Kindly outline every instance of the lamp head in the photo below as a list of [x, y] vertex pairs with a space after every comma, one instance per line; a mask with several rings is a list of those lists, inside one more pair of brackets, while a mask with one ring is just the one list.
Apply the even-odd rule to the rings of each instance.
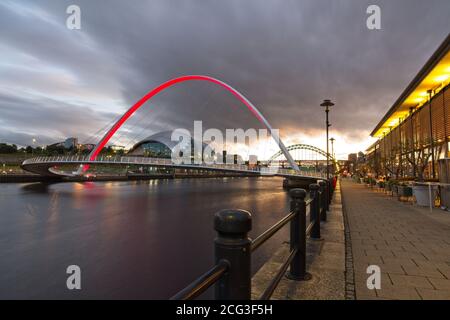
[[330, 99], [326, 99], [319, 105], [321, 106], [329, 108], [329, 107], [334, 106], [334, 102], [333, 104]]

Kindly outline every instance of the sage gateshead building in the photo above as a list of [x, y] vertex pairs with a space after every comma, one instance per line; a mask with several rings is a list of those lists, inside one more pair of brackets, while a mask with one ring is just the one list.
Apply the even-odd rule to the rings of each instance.
[[366, 162], [370, 171], [377, 176], [383, 175], [401, 178], [437, 180], [447, 166], [444, 159], [449, 156], [450, 130], [450, 33], [381, 120], [371, 132], [372, 137], [379, 139], [366, 150]]

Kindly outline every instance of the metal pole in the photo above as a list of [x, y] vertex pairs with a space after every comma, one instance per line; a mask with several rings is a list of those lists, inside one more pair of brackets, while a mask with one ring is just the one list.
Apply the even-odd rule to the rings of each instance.
[[326, 108], [326, 142], [327, 140], [326, 151], [327, 155], [326, 162], [327, 166], [326, 170], [327, 174], [327, 179], [329, 179], [329, 145], [328, 141], [329, 131], [329, 116], [328, 118], [329, 110], [327, 106]]
[[432, 192], [431, 183], [428, 183], [429, 189], [429, 204], [430, 212], [432, 212]]
[[334, 153], [334, 138], [329, 139], [331, 140], [331, 149], [332, 147], [331, 157], [334, 159], [335, 158]]
[[326, 167], [327, 177], [328, 180], [329, 176], [329, 155], [330, 157], [329, 150], [329, 141], [328, 143], [329, 137], [329, 129], [330, 125], [329, 120], [329, 108], [335, 105], [329, 99], [325, 99], [320, 105], [320, 106], [325, 107], [326, 117], [326, 161], [327, 169]]
[[434, 180], [436, 178], [435, 165], [434, 145], [433, 132], [432, 120], [431, 101], [432, 90], [428, 90], [429, 98], [429, 111], [430, 131], [430, 142], [432, 162], [432, 176]]
[[384, 157], [383, 172], [386, 177], [388, 173], [386, 170], [387, 166], [387, 157], [386, 140], [386, 134], [387, 133], [383, 132], [383, 137], [384, 153]]
[[444, 129], [445, 141], [444, 139], [445, 156], [447, 159], [449, 150], [448, 145], [448, 139], [447, 124], [448, 121], [446, 112], [445, 97], [446, 89], [442, 90], [443, 111], [444, 117]]
[[332, 178], [329, 178], [327, 181], [327, 198], [328, 202], [327, 200], [327, 210], [329, 210], [329, 205], [331, 204], [332, 194], [332, 181], [331, 183]]
[[312, 200], [312, 201], [310, 205], [310, 221], [314, 221], [314, 223], [313, 228], [312, 228], [310, 237], [313, 239], [320, 239], [321, 237], [320, 226], [320, 212], [319, 191], [320, 187], [317, 183], [309, 184], [310, 196]]
[[400, 117], [399, 122], [398, 128], [399, 134], [399, 146], [400, 150], [399, 155], [399, 166], [400, 176], [403, 177], [403, 173], [402, 152], [403, 152], [402, 141], [401, 128], [402, 122]]
[[336, 170], [335, 163], [334, 146], [334, 142], [335, 140], [332, 136], [329, 140], [331, 141], [331, 157], [333, 161], [332, 162], [333, 170], [333, 174], [335, 174], [335, 168]]
[[378, 178], [377, 160], [377, 142], [375, 142], [374, 147], [374, 161], [373, 168], [375, 173], [375, 177]]
[[413, 176], [415, 179], [416, 175], [416, 170], [415, 151], [415, 143], [413, 123], [413, 114], [414, 108], [412, 107], [410, 107], [410, 117], [411, 135], [411, 153], [413, 165]]
[[228, 272], [215, 284], [215, 300], [250, 300], [251, 296], [251, 239], [248, 238], [248, 233], [251, 229], [252, 225], [251, 215], [248, 211], [242, 210], [228, 210], [222, 210], [216, 213], [214, 219], [214, 227], [217, 232], [217, 236], [214, 242], [215, 246], [215, 262], [226, 261], [229, 265]]
[[306, 193], [305, 189], [295, 188], [296, 189], [291, 189], [289, 193], [291, 198], [291, 210], [297, 214], [290, 224], [290, 251], [297, 249], [297, 251], [290, 265], [289, 278], [295, 280], [301, 280], [305, 279], [306, 271], [306, 205], [305, 201]]
[[318, 182], [318, 183], [320, 187], [320, 195], [321, 217], [321, 221], [325, 221], [327, 220], [327, 216], [326, 201], [327, 203], [326, 191], [325, 187], [326, 185], [325, 181], [322, 180]]

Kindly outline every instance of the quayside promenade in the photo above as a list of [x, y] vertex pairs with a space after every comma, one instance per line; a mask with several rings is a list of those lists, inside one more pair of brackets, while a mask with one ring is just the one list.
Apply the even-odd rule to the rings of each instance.
[[[428, 208], [423, 208], [407, 203], [403, 203], [394, 198], [363, 185], [345, 179], [341, 179], [341, 188], [343, 207], [347, 224], [346, 229], [348, 238], [347, 245], [351, 245], [351, 256], [347, 258], [347, 288], [355, 288], [355, 299], [450, 299], [450, 213], [439, 209], [430, 212]], [[369, 275], [365, 272], [369, 265], [379, 265], [381, 273], [381, 289], [369, 290], [366, 283]]]

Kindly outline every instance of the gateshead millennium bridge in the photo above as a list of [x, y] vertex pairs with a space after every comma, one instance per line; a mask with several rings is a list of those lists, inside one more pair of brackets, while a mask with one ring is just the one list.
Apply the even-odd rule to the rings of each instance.
[[[260, 175], [274, 175], [288, 177], [323, 178], [323, 174], [319, 172], [314, 172], [302, 171], [288, 150], [303, 149], [311, 150], [322, 156], [328, 156], [325, 152], [312, 146], [304, 145], [295, 145], [287, 148], [275, 133], [268, 120], [262, 114], [245, 96], [229, 85], [217, 79], [208, 76], [198, 75], [189, 75], [172, 79], [158, 86], [149, 92], [138, 101], [121, 116], [112, 126], [99, 141], [88, 156], [72, 156], [40, 157], [29, 159], [23, 162], [22, 168], [28, 171], [42, 175], [51, 176], [72, 176], [81, 175], [88, 170], [89, 166], [93, 164], [98, 165], [128, 165], [135, 164], [143, 166], [207, 170], [216, 171], [242, 173]], [[253, 167], [244, 165], [228, 164], [178, 164], [173, 163], [171, 159], [126, 156], [122, 157], [98, 157], [101, 151], [121, 126], [140, 108], [148, 101], [161, 92], [179, 83], [189, 81], [206, 81], [217, 85], [229, 92], [248, 108], [258, 121], [264, 125], [280, 148], [280, 151], [270, 158], [270, 163], [280, 156], [284, 156], [289, 164], [290, 169], [267, 167]], [[65, 165], [80, 165], [78, 171], [74, 172], [65, 172], [56, 168]], [[332, 157], [328, 155], [329, 159], [335, 164], [337, 163]]]

